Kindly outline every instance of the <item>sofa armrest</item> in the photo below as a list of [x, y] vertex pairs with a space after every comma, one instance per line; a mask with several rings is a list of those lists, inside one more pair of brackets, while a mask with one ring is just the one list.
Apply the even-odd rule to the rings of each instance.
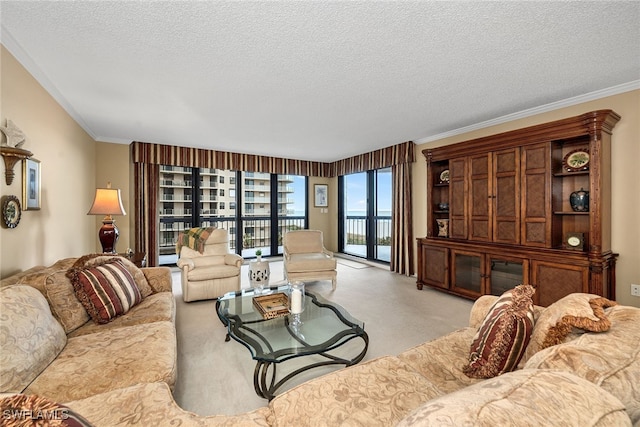
[[230, 265], [235, 266], [239, 268], [241, 267], [244, 261], [242, 257], [240, 255], [234, 254], [226, 254], [224, 260], [226, 265]]
[[146, 267], [141, 269], [145, 276], [154, 293], [163, 292], [172, 292], [172, 282], [171, 271], [169, 267]]
[[323, 248], [323, 251], [322, 252], [331, 258], [333, 258], [334, 255], [332, 251], [326, 250], [328, 249]]
[[195, 268], [195, 264], [193, 260], [194, 259], [184, 257], [182, 257], [178, 259], [177, 263], [177, 267], [184, 271], [188, 272], [189, 271], [194, 269]]
[[472, 307], [470, 314], [469, 321], [469, 326], [476, 329], [480, 327], [489, 310], [498, 298], [497, 296], [489, 295], [483, 295], [477, 299]]

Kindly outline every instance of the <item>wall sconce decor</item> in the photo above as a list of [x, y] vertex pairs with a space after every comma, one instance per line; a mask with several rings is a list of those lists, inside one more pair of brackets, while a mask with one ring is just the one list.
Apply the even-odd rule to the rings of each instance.
[[14, 169], [15, 164], [20, 160], [27, 159], [34, 155], [29, 151], [20, 147], [26, 141], [26, 136], [11, 120], [7, 119], [6, 122], [6, 126], [0, 126], [0, 130], [6, 136], [6, 141], [2, 141], [0, 145], [0, 153], [4, 159], [5, 167], [5, 177], [7, 185], [11, 185], [15, 176]]
[[103, 224], [99, 231], [99, 239], [102, 245], [103, 253], [116, 253], [115, 247], [119, 236], [119, 231], [115, 225], [115, 221], [111, 215], [126, 215], [122, 202], [121, 197], [120, 189], [112, 189], [110, 181], [105, 188], [97, 188], [93, 204], [87, 215], [104, 215]]

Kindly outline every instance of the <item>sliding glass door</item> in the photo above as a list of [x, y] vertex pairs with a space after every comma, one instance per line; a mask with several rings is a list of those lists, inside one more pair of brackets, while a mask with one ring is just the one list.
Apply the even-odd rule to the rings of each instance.
[[392, 185], [391, 168], [385, 168], [360, 173], [356, 173], [343, 176], [339, 178], [340, 196], [339, 214], [341, 219], [339, 228], [340, 240], [340, 252], [376, 261], [390, 262], [391, 226], [391, 205]]

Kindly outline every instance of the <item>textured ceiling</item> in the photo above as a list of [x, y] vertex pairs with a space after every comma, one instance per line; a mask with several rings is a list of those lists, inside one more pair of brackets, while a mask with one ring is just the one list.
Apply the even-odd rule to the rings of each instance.
[[640, 2], [601, 1], [579, 2], [284, 1], [169, 1], [77, 1], [71, 2], [1, 1], [2, 42], [95, 140], [128, 143], [133, 140], [322, 161], [331, 161], [410, 140], [421, 142], [452, 131], [598, 91], [640, 88]]

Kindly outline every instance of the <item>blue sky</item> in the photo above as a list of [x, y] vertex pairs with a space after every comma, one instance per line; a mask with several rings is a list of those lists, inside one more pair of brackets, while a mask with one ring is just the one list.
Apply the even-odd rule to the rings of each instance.
[[[366, 211], [366, 173], [348, 174], [345, 178], [347, 189], [347, 211]], [[378, 199], [378, 209], [381, 211], [391, 211], [391, 198], [392, 194], [391, 181], [391, 173], [379, 174], [378, 189], [377, 195]]]
[[[366, 207], [366, 173], [358, 173], [345, 176], [345, 180], [347, 187], [347, 211], [365, 211]], [[391, 200], [392, 194], [391, 173], [380, 174], [378, 193], [378, 208], [382, 211], [391, 211]], [[294, 188], [294, 192], [292, 196], [294, 202], [291, 208], [298, 212], [304, 211], [304, 186], [305, 180], [303, 176], [293, 176], [294, 181], [290, 186]], [[311, 204], [314, 195], [310, 194]]]

